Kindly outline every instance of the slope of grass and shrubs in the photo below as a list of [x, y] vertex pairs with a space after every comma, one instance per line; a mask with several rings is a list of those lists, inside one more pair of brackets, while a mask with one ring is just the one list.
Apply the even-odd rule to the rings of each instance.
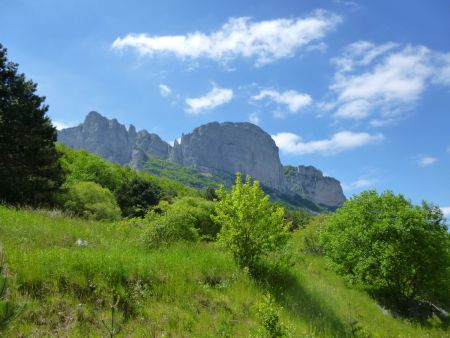
[[150, 249], [146, 244], [146, 227], [129, 221], [109, 222], [69, 218], [56, 211], [28, 210], [0, 207], [0, 230], [9, 276], [12, 302], [25, 305], [19, 317], [8, 326], [4, 336], [65, 336], [82, 337], [107, 335], [106, 325], [110, 327], [113, 305], [116, 336], [151, 337], [155, 336], [230, 337], [246, 337], [264, 332], [264, 318], [279, 318], [279, 324], [293, 336], [324, 337], [446, 337], [448, 333], [440, 320], [434, 316], [424, 324], [408, 319], [396, 318], [362, 290], [346, 284], [343, 279], [330, 269], [324, 256], [309, 254], [305, 244], [305, 232], [300, 229], [293, 233], [287, 248], [291, 256], [291, 264], [277, 268], [269, 263], [275, 260], [274, 256], [267, 257], [266, 265], [253, 275], [237, 266], [231, 253], [211, 242], [199, 241], [180, 241]]

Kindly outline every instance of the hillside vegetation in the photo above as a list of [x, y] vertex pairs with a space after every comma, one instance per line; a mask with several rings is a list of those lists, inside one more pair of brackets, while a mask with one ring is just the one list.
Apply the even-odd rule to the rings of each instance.
[[303, 254], [303, 232], [298, 230], [293, 236], [289, 249], [293, 256], [294, 265], [287, 271], [269, 274], [265, 277], [253, 278], [235, 265], [231, 255], [217, 248], [214, 243], [178, 243], [156, 250], [149, 250], [140, 242], [142, 228], [119, 222], [109, 223], [67, 218], [56, 212], [23, 210], [0, 207], [1, 235], [10, 276], [14, 282], [13, 290], [16, 302], [26, 304], [22, 314], [6, 331], [6, 336], [68, 336], [99, 337], [108, 334], [103, 322], [108, 326], [112, 322], [110, 304], [118, 304], [115, 313], [115, 327], [120, 330], [118, 336], [153, 337], [161, 336], [224, 337], [247, 337], [257, 331], [259, 324], [254, 305], [262, 300], [267, 292], [273, 293], [277, 305], [282, 305], [281, 320], [293, 330], [293, 336], [324, 337], [350, 337], [354, 331], [360, 336], [385, 337], [445, 337], [449, 335], [435, 317], [425, 326], [392, 317], [363, 292], [347, 287], [339, 276], [329, 270], [323, 257]]

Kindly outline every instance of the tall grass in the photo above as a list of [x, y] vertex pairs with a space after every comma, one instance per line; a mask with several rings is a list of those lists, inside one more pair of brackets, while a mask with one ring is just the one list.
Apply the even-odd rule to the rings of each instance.
[[57, 212], [50, 213], [0, 207], [0, 236], [11, 277], [14, 295], [21, 303], [27, 304], [22, 314], [8, 329], [6, 336], [25, 336], [40, 337], [57, 336], [80, 337], [98, 337], [108, 335], [102, 322], [111, 323], [111, 304], [117, 303], [114, 325], [119, 337], [247, 337], [255, 333], [259, 326], [253, 305], [269, 291], [283, 308], [282, 321], [294, 327], [294, 337], [352, 337], [352, 331], [361, 336], [366, 332], [375, 337], [445, 337], [450, 335], [437, 323], [430, 322], [428, 327], [422, 327], [393, 317], [386, 313], [364, 293], [347, 287], [339, 277], [329, 270], [322, 257], [305, 255], [300, 252], [299, 233], [293, 237], [292, 248], [295, 264], [288, 270], [274, 270], [268, 267], [263, 276], [252, 276], [236, 267], [231, 256], [213, 243], [178, 243], [164, 249], [148, 250], [141, 242], [141, 228], [120, 223], [93, 222], [65, 217]]

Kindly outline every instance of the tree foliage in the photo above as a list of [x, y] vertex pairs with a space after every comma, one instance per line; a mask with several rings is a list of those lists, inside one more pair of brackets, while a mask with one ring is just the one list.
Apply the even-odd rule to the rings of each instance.
[[216, 206], [216, 215], [212, 216], [213, 221], [222, 227], [217, 240], [232, 252], [237, 263], [242, 267], [247, 267], [252, 268], [259, 259], [270, 252], [281, 248], [286, 244], [289, 235], [288, 231], [289, 225], [284, 222], [284, 209], [270, 203], [268, 195], [265, 195], [260, 186], [258, 181], [252, 181], [248, 175], [245, 183], [242, 182], [241, 176], [238, 172], [235, 183], [229, 194], [223, 186], [218, 190], [219, 201]]
[[125, 217], [144, 217], [151, 206], [157, 205], [162, 195], [162, 189], [154, 183], [137, 176], [130, 181], [124, 181], [116, 192], [117, 201], [122, 211], [122, 215]]
[[118, 220], [120, 217], [120, 209], [112, 193], [106, 188], [101, 187], [99, 184], [92, 182], [78, 182], [69, 187], [68, 191], [65, 197], [64, 207], [77, 215], [90, 219], [100, 220], [104, 219], [109, 220]]
[[0, 198], [9, 203], [38, 205], [48, 203], [54, 192], [58, 190], [63, 181], [63, 173], [59, 164], [59, 155], [55, 148], [55, 142], [57, 138], [57, 132], [46, 113], [49, 107], [43, 103], [45, 98], [35, 94], [38, 85], [26, 79], [24, 74], [18, 74], [18, 65], [7, 60], [7, 50], [0, 43], [0, 193]]
[[178, 241], [198, 241], [199, 239], [208, 240], [214, 240], [220, 229], [217, 224], [213, 223], [210, 216], [214, 213], [214, 203], [197, 197], [186, 197], [177, 199], [171, 204], [166, 201], [163, 201], [146, 215], [145, 221], [146, 221], [143, 239], [147, 246], [152, 247], [156, 247]]
[[366, 286], [377, 292], [381, 292], [398, 301], [406, 299], [423, 299], [431, 301], [444, 300], [448, 295], [450, 264], [450, 238], [447, 228], [444, 224], [442, 213], [439, 208], [431, 206], [423, 202], [422, 206], [416, 206], [402, 196], [387, 192], [378, 195], [375, 191], [367, 191], [350, 199], [335, 214], [330, 216], [321, 233], [325, 254], [331, 258], [338, 272], [346, 276], [352, 281]]

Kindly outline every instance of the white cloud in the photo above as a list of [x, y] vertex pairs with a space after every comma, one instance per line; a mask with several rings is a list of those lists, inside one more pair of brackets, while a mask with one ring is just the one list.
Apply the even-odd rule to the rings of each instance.
[[249, 116], [249, 122], [250, 122], [256, 125], [259, 125], [260, 121], [260, 119], [258, 113], [251, 113]]
[[186, 104], [190, 107], [185, 111], [194, 115], [198, 115], [204, 113], [228, 102], [232, 100], [233, 96], [233, 92], [231, 89], [227, 89], [215, 87], [204, 96], [197, 98], [189, 98], [185, 100]]
[[159, 85], [160, 93], [163, 97], [166, 97], [170, 95], [172, 91], [168, 86], [164, 84], [161, 84]]
[[[261, 90], [259, 94], [251, 97], [251, 99], [255, 101], [262, 100], [267, 98], [278, 104], [283, 105], [292, 113], [297, 113], [301, 109], [308, 106], [312, 103], [312, 98], [307, 94], [301, 93], [294, 90], [289, 90], [281, 93], [274, 90], [269, 90]], [[277, 110], [275, 114], [276, 117], [282, 117], [286, 114]]]
[[419, 156], [418, 163], [421, 167], [425, 167], [430, 166], [436, 163], [437, 162], [437, 158], [429, 156], [427, 156], [421, 155], [423, 156]]
[[364, 119], [374, 115], [378, 117], [371, 120], [371, 126], [380, 126], [394, 122], [403, 113], [413, 107], [430, 84], [450, 85], [450, 54], [439, 53], [422, 46], [401, 46], [391, 42], [380, 45], [376, 45], [366, 41], [361, 41], [348, 45], [341, 56], [332, 60], [337, 69], [330, 88], [334, 96], [333, 100], [320, 104], [324, 110], [333, 110], [333, 117], [340, 119]]
[[334, 134], [332, 138], [314, 141], [304, 142], [301, 137], [295, 134], [285, 132], [272, 135], [272, 137], [279, 148], [285, 153], [297, 155], [318, 153], [328, 155], [336, 154], [345, 151], [353, 149], [370, 144], [376, 143], [382, 141], [385, 137], [381, 134], [374, 134], [372, 135], [364, 132], [358, 133], [347, 131], [343, 131]]
[[129, 34], [124, 37], [117, 38], [112, 45], [112, 49], [134, 48], [140, 55], [173, 54], [182, 59], [186, 58], [195, 59], [203, 57], [221, 62], [225, 62], [239, 57], [256, 59], [256, 65], [262, 65], [279, 59], [293, 56], [297, 50], [311, 44], [315, 44], [339, 23], [342, 21], [341, 17], [333, 13], [319, 10], [303, 18], [283, 18], [256, 22], [247, 17], [231, 18], [218, 30], [209, 34], [198, 31], [184, 35], [174, 35], [154, 36], [146, 34]]
[[376, 180], [374, 179], [369, 178], [365, 177], [359, 177], [357, 180], [349, 184], [342, 184], [343, 190], [348, 191], [368, 188], [372, 186], [376, 183]]
[[71, 127], [71, 126], [64, 122], [60, 121], [52, 120], [52, 124], [56, 127], [57, 130], [60, 130]]
[[448, 207], [441, 207], [441, 209], [445, 217], [449, 217], [450, 219], [450, 206]]

